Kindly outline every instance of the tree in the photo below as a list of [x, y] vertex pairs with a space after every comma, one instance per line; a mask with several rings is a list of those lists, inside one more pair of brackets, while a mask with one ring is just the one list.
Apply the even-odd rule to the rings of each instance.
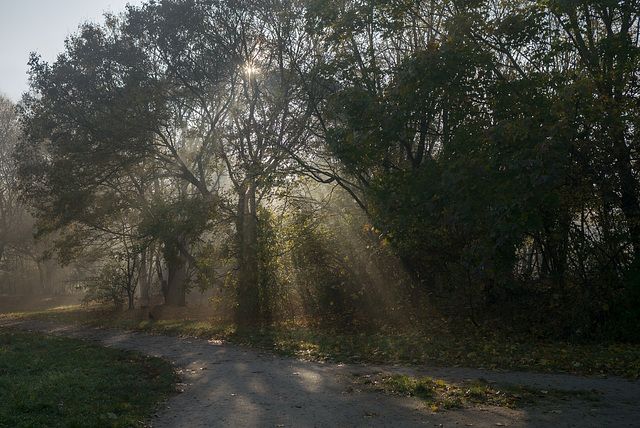
[[[18, 108], [8, 99], [0, 96], [0, 266], [5, 275], [5, 282], [12, 282], [18, 286], [12, 288], [11, 292], [26, 292], [33, 291], [31, 278], [18, 284], [14, 279], [21, 275], [27, 275], [36, 268], [40, 273], [40, 291], [44, 293], [50, 292], [52, 288], [51, 275], [55, 270], [55, 266], [41, 259], [42, 245], [37, 245], [33, 238], [33, 220], [21, 198], [17, 188], [17, 172], [14, 159], [16, 148], [24, 137], [20, 125]], [[19, 273], [20, 268], [23, 272]]]
[[[261, 265], [255, 252], [259, 204], [287, 175], [286, 150], [293, 150], [305, 136], [304, 121], [309, 115], [304, 103], [296, 98], [298, 87], [291, 65], [304, 57], [301, 31], [289, 3], [280, 5], [176, 1], [131, 8], [121, 21], [109, 16], [104, 27], [89, 24], [67, 42], [67, 51], [51, 66], [32, 59], [32, 89], [41, 96], [28, 99], [28, 128], [32, 146], [23, 150], [26, 191], [38, 205], [44, 225], [51, 230], [77, 223], [103, 231], [110, 218], [125, 210], [142, 211], [141, 233], [162, 243], [165, 261], [169, 269], [167, 299], [176, 304], [183, 303], [182, 279], [205, 230], [221, 209], [235, 225], [239, 300], [247, 303], [244, 318], [263, 311], [256, 306], [256, 269]], [[151, 196], [143, 183], [153, 183]], [[208, 218], [194, 213], [208, 212]]]
[[21, 231], [28, 227], [28, 216], [19, 200], [15, 185], [16, 181], [16, 173], [13, 161], [13, 153], [21, 137], [21, 133], [17, 109], [9, 99], [0, 96], [0, 259], [1, 261], [5, 250], [17, 245], [24, 237]]
[[[27, 98], [26, 109], [27, 132], [30, 138], [21, 151], [24, 192], [38, 209], [41, 232], [49, 232], [62, 228], [70, 233], [67, 248], [76, 247], [86, 230], [115, 234], [108, 228], [121, 213], [134, 210], [147, 216], [153, 216], [153, 199], [183, 198], [188, 184], [200, 185], [182, 158], [192, 150], [192, 141], [183, 128], [182, 117], [171, 116], [173, 108], [178, 109], [179, 105], [169, 103], [166, 86], [158, 77], [156, 67], [160, 67], [140, 45], [141, 41], [126, 34], [115, 17], [108, 17], [105, 27], [88, 24], [81, 28], [81, 32], [67, 40], [67, 51], [51, 66], [34, 57], [31, 62], [32, 90], [40, 96]], [[187, 260], [192, 258], [188, 247], [187, 232], [171, 227], [175, 234], [150, 237], [161, 240], [169, 271], [166, 304], [179, 305], [184, 303], [184, 275]]]
[[135, 230], [135, 223], [128, 219], [123, 218], [121, 224], [121, 231], [118, 239], [113, 240], [106, 251], [107, 259], [100, 269], [98, 274], [90, 277], [86, 282], [87, 293], [84, 299], [85, 302], [95, 301], [101, 303], [109, 303], [117, 307], [121, 307], [125, 297], [129, 308], [132, 311], [135, 307], [135, 297], [140, 277], [144, 273], [141, 268], [144, 252], [139, 248], [139, 244]]
[[[571, 102], [580, 106], [581, 117], [571, 117], [579, 131], [574, 143], [580, 154], [581, 171], [602, 193], [604, 198], [614, 201], [626, 218], [631, 248], [635, 259], [640, 252], [640, 195], [638, 187], [636, 161], [639, 141], [637, 136], [639, 84], [637, 80], [640, 41], [638, 33], [640, 14], [637, 2], [603, 3], [578, 1], [568, 4], [550, 1], [548, 6], [566, 40], [565, 48], [574, 62], [568, 84], [576, 90]], [[608, 173], [612, 167], [613, 174]]]
[[305, 123], [310, 114], [300, 96], [300, 85], [294, 69], [304, 58], [306, 51], [300, 18], [302, 5], [295, 2], [169, 2], [141, 9], [131, 22], [142, 24], [136, 31], [149, 35], [149, 41], [160, 54], [166, 66], [166, 77], [172, 88], [179, 88], [180, 104], [193, 135], [202, 140], [194, 168], [198, 191], [205, 195], [211, 193], [204, 175], [216, 172], [224, 212], [235, 228], [234, 253], [237, 262], [236, 279], [239, 319], [251, 319], [261, 316], [268, 317], [268, 310], [260, 303], [266, 291], [261, 289], [259, 278], [261, 266], [257, 252], [261, 204], [279, 185], [283, 184], [290, 169], [287, 152], [294, 151], [306, 135]]
[[637, 108], [637, 8], [632, 4], [514, 2], [453, 2], [420, 9], [420, 3], [343, 2], [327, 8], [319, 4], [310, 9], [310, 28], [324, 37], [329, 55], [320, 69], [325, 71], [324, 80], [315, 74], [309, 78], [319, 86], [330, 87], [316, 105], [324, 147], [340, 161], [336, 166], [299, 159], [319, 181], [335, 181], [349, 189], [418, 279], [427, 284], [447, 283], [463, 288], [471, 308], [505, 293], [525, 293], [529, 284], [538, 284], [543, 296], [562, 295], [568, 299], [578, 283], [586, 319], [596, 319], [607, 305], [593, 304], [595, 294], [611, 302], [619, 275], [627, 276], [635, 255], [637, 180], [635, 167]]

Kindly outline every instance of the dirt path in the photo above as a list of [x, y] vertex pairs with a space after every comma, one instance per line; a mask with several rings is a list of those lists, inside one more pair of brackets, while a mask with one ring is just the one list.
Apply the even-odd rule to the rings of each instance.
[[[616, 378], [598, 378], [526, 373], [503, 373], [465, 369], [413, 368], [324, 364], [274, 356], [236, 346], [210, 341], [79, 327], [0, 317], [0, 327], [31, 330], [74, 337], [108, 346], [136, 351], [170, 360], [180, 373], [182, 381], [178, 386], [183, 392], [169, 399], [150, 422], [153, 427], [379, 427], [456, 426], [569, 427], [638, 426], [640, 422], [640, 383]], [[434, 413], [415, 399], [382, 395], [352, 384], [353, 374], [377, 373], [381, 371], [412, 373], [451, 381], [481, 377], [487, 380], [546, 388], [594, 391], [600, 401], [571, 400], [517, 409], [494, 407], [477, 407]]]

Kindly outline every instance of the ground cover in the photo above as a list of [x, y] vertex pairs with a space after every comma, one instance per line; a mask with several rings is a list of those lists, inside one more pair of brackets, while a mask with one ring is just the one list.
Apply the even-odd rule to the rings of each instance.
[[108, 311], [77, 306], [69, 306], [40, 311], [24, 312], [18, 315], [47, 321], [69, 323], [94, 327], [104, 327], [223, 340], [238, 344], [256, 347], [279, 354], [312, 360], [353, 363], [409, 365], [424, 365], [440, 367], [463, 367], [496, 370], [607, 376], [614, 375], [636, 380], [640, 378], [640, 346], [631, 344], [609, 343], [588, 343], [541, 340], [524, 336], [515, 336], [493, 331], [480, 329], [474, 326], [453, 326], [442, 319], [436, 319], [426, 328], [384, 329], [376, 331], [357, 329], [345, 330], [321, 328], [294, 322], [265, 326], [238, 326], [228, 321], [211, 318], [206, 311], [194, 307], [157, 310], [152, 320], [148, 315], [150, 311], [146, 308], [135, 311]]
[[0, 329], [0, 426], [17, 427], [47, 426], [52, 425], [74, 427], [125, 427], [142, 426], [158, 403], [174, 391], [175, 374], [171, 365], [163, 360], [120, 350], [102, 347], [73, 339], [51, 336], [30, 332], [22, 332]]
[[431, 377], [420, 377], [397, 374], [379, 373], [361, 375], [357, 373], [353, 374], [356, 384], [367, 386], [377, 392], [418, 397], [433, 411], [442, 411], [477, 405], [492, 406], [501, 406], [515, 408], [560, 400], [570, 401], [575, 398], [595, 402], [599, 401], [597, 396], [593, 392], [580, 390], [544, 389], [505, 383], [490, 382], [482, 378], [457, 382], [449, 382]]
[[[331, 364], [275, 355], [258, 346], [236, 346], [227, 341], [194, 339], [192, 334], [155, 335], [117, 329], [90, 328], [62, 323], [50, 323], [26, 318], [0, 317], [0, 328], [41, 331], [51, 335], [61, 335], [160, 357], [172, 362], [180, 377], [178, 387], [182, 393], [172, 396], [149, 423], [158, 428], [180, 428], [186, 426], [414, 426], [576, 426], [589, 427], [612, 426], [633, 426], [640, 418], [635, 397], [640, 396], [640, 382], [615, 377], [480, 370], [465, 368], [360, 364]], [[427, 391], [427, 401], [420, 397]]]

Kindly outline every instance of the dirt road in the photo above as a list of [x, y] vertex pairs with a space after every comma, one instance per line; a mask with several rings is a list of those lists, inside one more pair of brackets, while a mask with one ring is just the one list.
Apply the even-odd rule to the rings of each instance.
[[[192, 427], [372, 427], [466, 426], [483, 427], [507, 426], [516, 427], [615, 427], [640, 425], [640, 383], [616, 378], [592, 378], [561, 375], [522, 373], [504, 373], [464, 369], [420, 368], [344, 365], [311, 362], [273, 356], [256, 351], [219, 342], [52, 324], [35, 321], [0, 317], [0, 328], [24, 329], [78, 338], [107, 346], [132, 350], [172, 361], [183, 379], [178, 386], [183, 392], [170, 398], [149, 422], [155, 428]], [[482, 377], [486, 380], [540, 388], [592, 391], [599, 401], [568, 400], [515, 409], [482, 406], [435, 413], [421, 404], [417, 399], [383, 395], [353, 384], [354, 374], [365, 375], [380, 372], [399, 372], [416, 374], [451, 381]]]

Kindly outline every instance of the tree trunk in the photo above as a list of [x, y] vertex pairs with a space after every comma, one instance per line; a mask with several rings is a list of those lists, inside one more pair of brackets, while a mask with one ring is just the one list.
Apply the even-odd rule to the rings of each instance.
[[54, 261], [50, 260], [46, 260], [41, 262], [37, 262], [37, 266], [39, 274], [40, 286], [40, 290], [41, 294], [46, 295], [52, 295], [54, 291], [53, 288], [53, 279], [56, 269], [56, 265]]
[[165, 306], [186, 306], [186, 291], [184, 285], [184, 280], [186, 276], [186, 263], [182, 260], [179, 260], [168, 263], [168, 271], [167, 286], [165, 296]]
[[128, 300], [128, 309], [130, 310], [134, 310], [135, 308], [135, 292], [131, 291], [132, 290], [127, 290]]
[[185, 306], [186, 302], [186, 298], [185, 279], [187, 275], [187, 257], [178, 247], [187, 247], [187, 240], [186, 236], [182, 235], [169, 240], [164, 243], [163, 258], [166, 264], [168, 273], [166, 279], [163, 274], [163, 270], [159, 260], [157, 260], [157, 272], [162, 284], [162, 290], [166, 306]]
[[[153, 270], [153, 259], [149, 256], [153, 253], [147, 249], [142, 252], [141, 258], [141, 263], [139, 276], [140, 280], [140, 295], [141, 301], [146, 303], [150, 302], [150, 291], [151, 281]], [[151, 263], [147, 262], [151, 261]]]
[[257, 234], [256, 201], [255, 197], [256, 187], [255, 183], [251, 183], [248, 187], [239, 192], [238, 209], [236, 223], [237, 233], [238, 261], [237, 304], [236, 317], [239, 322], [248, 322], [260, 317], [261, 311], [256, 248]]

